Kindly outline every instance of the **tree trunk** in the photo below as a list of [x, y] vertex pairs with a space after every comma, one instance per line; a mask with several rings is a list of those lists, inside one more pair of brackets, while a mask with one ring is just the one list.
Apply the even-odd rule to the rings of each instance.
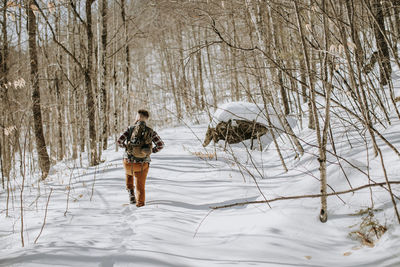
[[348, 17], [350, 29], [351, 29], [351, 34], [352, 40], [356, 46], [355, 52], [356, 58], [359, 64], [362, 66], [364, 65], [364, 59], [363, 50], [361, 46], [361, 42], [359, 36], [359, 34], [354, 21], [355, 15], [354, 5], [353, 1], [347, 0], [346, 1], [347, 17]]
[[64, 155], [63, 134], [63, 128], [62, 99], [60, 89], [60, 81], [58, 76], [59, 76], [58, 72], [56, 73], [55, 82], [56, 99], [57, 103], [57, 120], [58, 124], [57, 135], [58, 143], [57, 160], [62, 160]]
[[[271, 7], [268, 8], [268, 13], [270, 25], [270, 34], [273, 38], [272, 39], [274, 47], [273, 51], [273, 56], [275, 61], [279, 64], [283, 66], [284, 61], [280, 59], [278, 54], [277, 51], [282, 51], [283, 47], [279, 41], [278, 38], [279, 35], [276, 23], [272, 20], [272, 14]], [[282, 71], [277, 69], [275, 75], [277, 76], [280, 95], [281, 95], [281, 101], [284, 108], [284, 114], [285, 116], [289, 114], [290, 113], [288, 97], [284, 86], [283, 75]]]
[[[311, 69], [309, 57], [304, 35], [298, 7], [297, 0], [293, 0], [296, 16], [297, 21], [297, 25], [301, 41], [302, 46], [303, 54], [305, 61], [306, 69], [307, 73], [308, 83], [310, 94], [310, 101], [312, 105], [312, 109], [314, 118], [316, 133], [320, 155], [321, 157], [322, 151], [321, 153], [322, 147], [322, 141], [316, 104], [316, 96], [315, 89], [313, 81], [313, 77], [311, 75]], [[327, 222], [327, 212], [326, 189], [326, 166], [324, 169], [324, 159], [319, 158], [320, 165], [321, 191], [322, 196], [321, 201], [320, 222]]]
[[33, 0], [26, 0], [27, 12], [27, 25], [29, 50], [30, 64], [30, 78], [32, 89], [32, 108], [34, 124], [34, 129], [36, 145], [39, 161], [39, 165], [42, 172], [42, 179], [45, 179], [47, 177], [50, 167], [50, 162], [48, 154], [46, 148], [45, 137], [44, 139], [42, 120], [40, 98], [39, 78], [38, 67], [38, 59], [36, 45], [36, 33], [37, 27], [36, 22], [36, 18], [31, 7], [35, 5]]
[[[232, 93], [235, 101], [239, 101], [240, 99], [239, 80], [238, 75], [239, 77], [237, 64], [238, 66], [237, 61], [238, 56], [236, 50], [237, 49], [230, 49], [232, 60], [232, 68], [231, 75], [231, 79], [233, 79], [233, 84], [231, 81]], [[233, 33], [233, 42], [236, 44], [238, 40], [237, 32], [236, 28], [235, 19], [237, 19], [238, 18], [234, 18], [233, 13], [229, 15], [231, 21]]]
[[[320, 222], [326, 222], [328, 218], [327, 215], [327, 181], [326, 152], [328, 131], [330, 123], [330, 107], [332, 87], [333, 63], [329, 64], [329, 74], [328, 71], [328, 60], [329, 58], [327, 52], [325, 52], [323, 56], [323, 67], [322, 69], [324, 73], [323, 78], [323, 86], [325, 93], [325, 117], [319, 149], [319, 161], [320, 165], [319, 170], [320, 170], [321, 190], [322, 195], [321, 199]], [[329, 51], [328, 50], [328, 31], [326, 13], [326, 7], [325, 0], [322, 0], [323, 19], [324, 33], [324, 51]], [[316, 125], [320, 125], [317, 122]]]
[[87, 19], [86, 23], [87, 39], [87, 64], [84, 75], [85, 79], [86, 98], [87, 111], [87, 115], [89, 122], [89, 131], [90, 153], [90, 165], [93, 166], [98, 164], [97, 152], [96, 139], [95, 112], [96, 110], [92, 86], [92, 81], [93, 43], [92, 20], [92, 12], [91, 7], [94, 1], [95, 0], [86, 0], [86, 13]]
[[201, 110], [204, 110], [205, 108], [205, 91], [203, 77], [202, 63], [201, 50], [197, 53], [197, 54], [198, 72], [200, 92], [200, 100]]
[[373, 0], [372, 7], [373, 12], [376, 19], [373, 23], [377, 49], [378, 53], [380, 72], [380, 81], [381, 85], [387, 85], [390, 78], [391, 80], [391, 73], [392, 71], [390, 63], [390, 57], [388, 45], [385, 40], [384, 35], [386, 31], [384, 21], [384, 16], [382, 6], [380, 0]]
[[400, 0], [392, 0], [393, 9], [395, 19], [396, 31], [397, 36], [396, 37], [395, 43], [397, 44], [397, 42], [400, 38]]
[[7, 80], [8, 66], [7, 62], [8, 58], [8, 48], [7, 27], [7, 4], [8, 0], [3, 0], [3, 7], [2, 11], [3, 21], [1, 22], [2, 28], [2, 50], [0, 54], [0, 64], [1, 62], [0, 69], [1, 73], [0, 74], [0, 85], [6, 84], [8, 82]]
[[8, 125], [9, 115], [7, 111], [8, 103], [8, 88], [2, 85], [7, 84], [8, 80], [8, 66], [7, 68], [8, 54], [7, 26], [7, 10], [6, 8], [8, 0], [3, 0], [2, 16], [2, 33], [1, 38], [2, 44], [2, 49], [0, 55], [0, 98], [2, 106], [0, 110], [1, 110], [1, 115], [0, 122], [1, 126], [0, 151], [0, 160], [1, 168], [2, 184], [3, 190], [5, 187], [5, 180], [6, 176], [9, 180], [9, 175], [11, 163], [9, 159], [11, 154], [8, 152], [10, 145], [9, 138], [6, 138], [5, 132]]
[[211, 88], [213, 101], [213, 105], [214, 109], [216, 109], [218, 102], [217, 98], [216, 85], [214, 73], [214, 68], [212, 67], [212, 63], [210, 55], [210, 48], [207, 41], [207, 31], [205, 31], [206, 41], [206, 46], [207, 60], [209, 71], [209, 75], [211, 79]]
[[107, 0], [102, 0], [101, 5], [101, 42], [102, 46], [101, 55], [101, 65], [102, 69], [101, 82], [101, 96], [102, 94], [101, 103], [101, 114], [103, 115], [102, 119], [103, 127], [102, 131], [103, 147], [104, 150], [107, 149], [108, 125], [109, 124], [107, 104], [108, 102], [108, 98], [107, 94], [106, 85], [108, 75], [108, 71], [106, 62], [107, 52], [107, 13], [108, 5]]
[[131, 102], [130, 87], [130, 53], [129, 44], [128, 27], [125, 10], [126, 6], [125, 4], [125, 0], [121, 0], [121, 15], [124, 28], [125, 46], [125, 84], [126, 88], [127, 106], [126, 112], [127, 110], [127, 120], [128, 124], [132, 123], [133, 122], [132, 117]]

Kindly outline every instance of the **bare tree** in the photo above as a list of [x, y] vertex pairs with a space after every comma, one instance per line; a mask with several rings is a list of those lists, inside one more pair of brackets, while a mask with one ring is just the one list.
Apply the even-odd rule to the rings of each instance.
[[32, 108], [34, 124], [34, 130], [37, 150], [40, 168], [42, 172], [42, 179], [45, 179], [47, 177], [50, 167], [50, 162], [48, 152], [47, 154], [46, 144], [43, 133], [43, 129], [41, 109], [41, 103], [39, 83], [39, 77], [38, 60], [36, 44], [36, 34], [37, 30], [36, 17], [33, 9], [37, 9], [35, 1], [31, 0], [26, 0], [27, 14], [27, 23], [29, 51], [30, 61], [30, 80], [32, 88], [32, 101], [33, 103]]
[[380, 70], [380, 81], [382, 85], [387, 85], [389, 80], [391, 76], [392, 68], [391, 70], [390, 59], [389, 48], [384, 36], [386, 32], [386, 26], [385, 28], [383, 9], [382, 5], [380, 0], [372, 0], [372, 5], [374, 13], [374, 21], [373, 25], [375, 35], [376, 43], [378, 54]]
[[102, 67], [101, 76], [101, 111], [102, 117], [101, 121], [103, 125], [102, 134], [103, 149], [107, 148], [108, 131], [109, 119], [108, 98], [106, 86], [108, 75], [108, 65], [106, 61], [107, 55], [107, 37], [108, 29], [107, 24], [107, 20], [108, 0], [102, 0], [101, 3], [101, 62], [101, 69]]

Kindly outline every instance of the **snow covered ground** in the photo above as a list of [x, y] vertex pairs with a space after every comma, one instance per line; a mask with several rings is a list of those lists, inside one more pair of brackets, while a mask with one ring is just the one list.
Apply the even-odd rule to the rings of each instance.
[[[208, 153], [213, 153], [212, 145], [205, 152], [196, 136], [203, 139], [207, 125], [198, 125], [191, 128], [182, 127], [158, 130], [166, 145], [165, 149], [153, 156], [147, 183], [147, 205], [141, 208], [128, 204], [128, 195], [125, 189], [124, 172], [122, 165], [122, 151], [115, 152], [113, 143], [103, 156], [106, 161], [97, 167], [73, 168], [73, 162], [60, 162], [54, 168], [53, 173], [41, 187], [41, 196], [37, 199], [37, 185], [29, 183], [25, 189], [24, 206], [24, 227], [25, 247], [21, 248], [19, 202], [19, 189], [15, 190], [14, 211], [10, 211], [10, 217], [5, 216], [5, 192], [0, 193], [0, 266], [254, 266], [400, 266], [400, 228], [396, 221], [389, 195], [385, 190], [375, 187], [373, 191], [376, 212], [375, 217], [389, 229], [373, 247], [362, 246], [360, 242], [349, 237], [349, 233], [356, 230], [361, 221], [361, 215], [354, 214], [370, 206], [370, 191], [366, 189], [337, 197], [328, 197], [328, 223], [322, 224], [318, 218], [320, 203], [319, 198], [279, 201], [271, 203], [271, 208], [266, 204], [247, 205], [215, 210], [210, 207], [239, 202], [263, 199], [252, 178], [244, 169], [239, 169], [232, 163], [232, 157], [217, 149], [217, 159], [206, 160], [201, 158]], [[289, 149], [283, 152], [290, 171], [285, 174], [272, 144], [266, 152], [253, 151], [253, 159], [258, 172], [249, 160], [247, 152], [237, 145], [231, 148], [245, 167], [255, 176], [264, 195], [270, 200], [275, 197], [319, 193], [317, 149], [305, 144], [306, 154], [298, 160], [294, 160], [294, 153]], [[349, 149], [346, 138], [336, 144], [341, 155], [365, 172], [368, 168], [365, 146], [349, 131], [353, 149]], [[329, 156], [328, 183], [337, 191], [350, 188], [334, 156]], [[390, 180], [400, 180], [400, 166], [398, 157], [379, 141], [384, 154]], [[367, 178], [347, 163], [340, 161], [353, 187], [369, 183]], [[396, 147], [400, 149], [400, 122], [382, 132]], [[370, 156], [370, 175], [377, 182], [385, 181], [378, 158]], [[43, 223], [47, 198], [51, 188], [53, 189], [49, 203], [46, 224], [38, 241], [34, 244]], [[308, 142], [315, 143], [315, 135], [312, 131], [302, 130], [299, 137]], [[398, 196], [400, 189], [398, 185], [393, 187]], [[68, 190], [70, 189], [68, 209], [66, 215]]]

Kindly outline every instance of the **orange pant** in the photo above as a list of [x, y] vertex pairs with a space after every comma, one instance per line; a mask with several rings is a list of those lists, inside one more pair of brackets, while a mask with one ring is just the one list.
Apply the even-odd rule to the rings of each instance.
[[[126, 185], [127, 189], [134, 189], [135, 187], [136, 185], [137, 206], [143, 206], [145, 203], [145, 184], [147, 176], [149, 169], [149, 163], [146, 162], [142, 164], [143, 163], [130, 163], [125, 160], [125, 158], [123, 162], [126, 174]], [[135, 186], [134, 185], [133, 180], [135, 180]]]

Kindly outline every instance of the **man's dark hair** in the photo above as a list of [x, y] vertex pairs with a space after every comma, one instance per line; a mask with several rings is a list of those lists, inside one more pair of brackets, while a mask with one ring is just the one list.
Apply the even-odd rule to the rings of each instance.
[[147, 110], [141, 109], [139, 111], [138, 109], [138, 114], [140, 114], [142, 116], [146, 118], [149, 118], [149, 112]]

